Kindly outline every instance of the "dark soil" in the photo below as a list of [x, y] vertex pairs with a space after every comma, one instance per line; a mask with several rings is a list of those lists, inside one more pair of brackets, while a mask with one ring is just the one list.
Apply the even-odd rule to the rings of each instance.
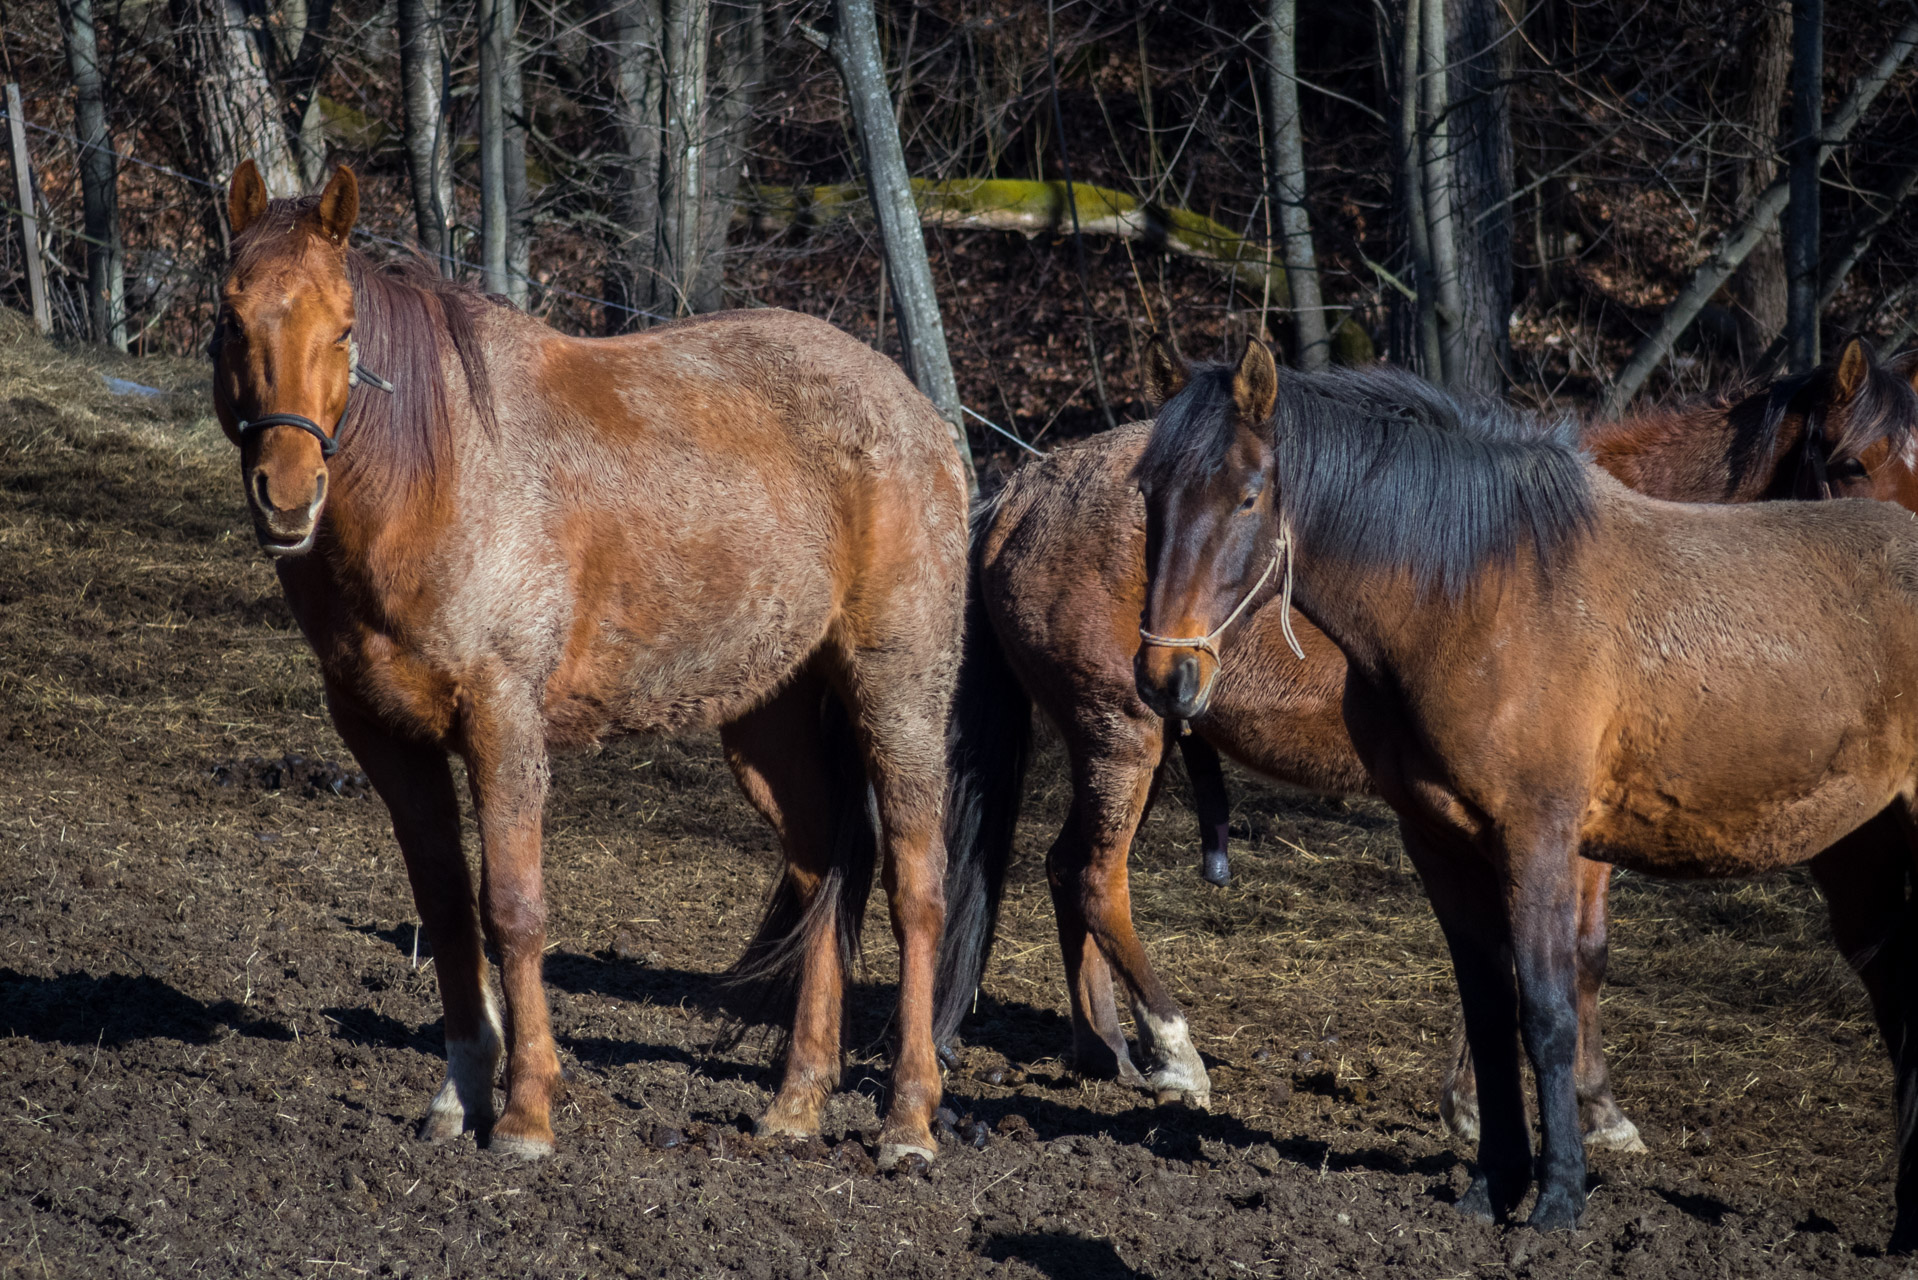
[[[1800, 877], [1722, 888], [1620, 882], [1606, 1023], [1620, 1101], [1645, 1130], [1651, 1156], [1596, 1156], [1586, 1228], [1560, 1237], [1481, 1227], [1455, 1215], [1470, 1153], [1441, 1134], [1433, 1100], [1452, 1016], [1450, 966], [1382, 807], [1301, 798], [1235, 775], [1236, 879], [1223, 891], [1198, 880], [1195, 826], [1175, 786], [1144, 829], [1132, 865], [1141, 934], [1182, 1000], [1215, 1075], [1214, 1110], [1204, 1115], [1067, 1075], [1060, 967], [1038, 861], [1061, 816], [1066, 784], [1055, 749], [1037, 767], [1002, 939], [948, 1095], [952, 1139], [927, 1174], [881, 1178], [870, 1164], [884, 1056], [858, 1049], [820, 1141], [763, 1144], [747, 1132], [774, 1080], [768, 1041], [712, 1049], [726, 1023], [715, 978], [743, 944], [774, 869], [773, 841], [736, 793], [713, 740], [623, 743], [558, 765], [546, 841], [552, 943], [546, 974], [571, 1092], [557, 1114], [560, 1153], [537, 1166], [506, 1162], [471, 1143], [420, 1146], [411, 1130], [442, 1074], [436, 986], [381, 805], [361, 792], [324, 715], [315, 668], [247, 531], [228, 448], [206, 420], [201, 366], [141, 364], [138, 380], [177, 393], [135, 405], [106, 396], [90, 368], [14, 333], [0, 335], [0, 934], [0, 1276], [178, 1275], [475, 1276], [998, 1274], [1059, 1277], [1228, 1275], [1821, 1276], [1901, 1274], [1884, 1257], [1892, 1167], [1888, 1072], [1859, 989], [1828, 944], [1815, 895]], [[877, 910], [868, 947], [875, 967], [852, 1001], [856, 1045], [882, 1038], [892, 949]]]

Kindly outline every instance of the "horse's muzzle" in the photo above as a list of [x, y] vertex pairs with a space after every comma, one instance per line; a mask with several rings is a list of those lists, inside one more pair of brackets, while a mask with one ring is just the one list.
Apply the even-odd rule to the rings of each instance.
[[1213, 680], [1204, 676], [1200, 654], [1195, 653], [1180, 653], [1166, 666], [1162, 680], [1153, 680], [1143, 669], [1138, 672], [1136, 682], [1140, 697], [1152, 711], [1169, 720], [1190, 720], [1202, 715], [1209, 701]]

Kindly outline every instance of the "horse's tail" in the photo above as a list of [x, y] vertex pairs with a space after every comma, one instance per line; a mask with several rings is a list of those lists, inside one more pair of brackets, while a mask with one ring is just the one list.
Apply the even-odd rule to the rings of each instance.
[[974, 510], [963, 655], [948, 735], [948, 782], [945, 817], [947, 913], [935, 982], [934, 1033], [937, 1043], [948, 1044], [971, 1005], [990, 953], [1026, 775], [1031, 727], [1031, 700], [1008, 663], [986, 610], [979, 582], [982, 543], [998, 507], [990, 501]]
[[752, 1024], [772, 1024], [790, 1034], [806, 955], [822, 931], [832, 930], [847, 984], [861, 961], [860, 939], [879, 848], [877, 809], [847, 713], [837, 696], [829, 692], [822, 697], [821, 728], [832, 806], [832, 843], [828, 870], [808, 901], [788, 866], [772, 892], [755, 935], [725, 977], [734, 997], [729, 1003], [739, 1020], [720, 1043], [736, 1042]]

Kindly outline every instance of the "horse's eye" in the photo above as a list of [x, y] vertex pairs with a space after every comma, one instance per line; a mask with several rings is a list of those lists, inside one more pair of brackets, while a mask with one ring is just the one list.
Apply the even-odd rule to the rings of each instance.
[[1866, 478], [1868, 474], [1867, 468], [1860, 460], [1853, 458], [1832, 463], [1828, 469], [1828, 474], [1832, 479], [1845, 480], [1861, 480]]
[[350, 326], [342, 332], [336, 340], [336, 345], [344, 345], [350, 342], [352, 331]]

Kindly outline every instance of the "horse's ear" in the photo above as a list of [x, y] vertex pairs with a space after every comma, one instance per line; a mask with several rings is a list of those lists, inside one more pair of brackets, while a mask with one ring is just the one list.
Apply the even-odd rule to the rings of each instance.
[[1233, 400], [1251, 423], [1262, 424], [1272, 416], [1277, 394], [1277, 370], [1272, 354], [1263, 342], [1255, 338], [1250, 340], [1234, 374], [1232, 388]]
[[1913, 386], [1918, 391], [1918, 348], [1894, 356], [1888, 363], [1888, 367], [1893, 373]]
[[268, 193], [255, 161], [249, 157], [239, 165], [231, 179], [228, 196], [228, 216], [232, 235], [236, 238], [265, 212], [268, 202]]
[[1187, 384], [1188, 372], [1184, 362], [1174, 352], [1166, 335], [1156, 334], [1148, 341], [1144, 355], [1144, 376], [1147, 398], [1155, 410], [1163, 405]]
[[1872, 356], [1869, 348], [1862, 338], [1852, 337], [1845, 344], [1837, 360], [1833, 385], [1835, 402], [1850, 402], [1864, 386], [1870, 372]]
[[349, 167], [342, 165], [337, 168], [321, 194], [317, 210], [321, 231], [336, 245], [344, 246], [357, 220], [359, 201], [357, 178]]

